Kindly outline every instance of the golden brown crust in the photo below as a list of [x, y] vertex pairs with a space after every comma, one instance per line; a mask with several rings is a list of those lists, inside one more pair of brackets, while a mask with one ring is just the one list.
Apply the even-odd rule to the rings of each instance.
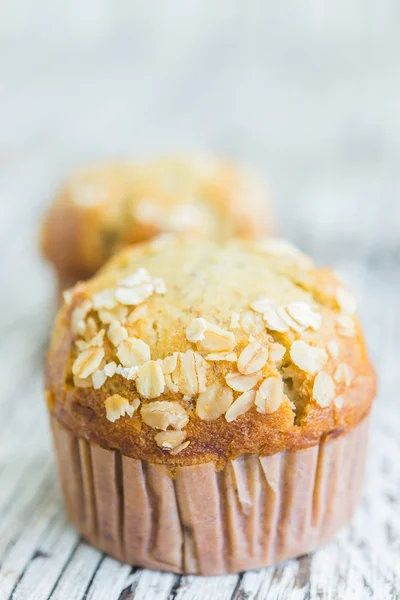
[[[361, 421], [368, 414], [375, 391], [375, 375], [367, 355], [364, 339], [358, 322], [353, 313], [352, 298], [329, 270], [314, 269], [303, 255], [289, 253], [272, 240], [263, 244], [234, 242], [221, 246], [211, 243], [176, 238], [158, 248], [151, 244], [138, 245], [115, 256], [95, 279], [75, 287], [59, 314], [46, 366], [46, 386], [49, 409], [55, 418], [77, 435], [106, 448], [119, 450], [125, 455], [171, 466], [193, 464], [213, 461], [221, 465], [227, 460], [248, 453], [270, 455], [286, 449], [295, 450], [318, 444], [321, 438], [341, 435]], [[226, 375], [237, 375], [243, 350], [255, 340], [269, 349], [268, 361], [261, 364], [254, 390], [259, 389], [260, 381], [272, 380], [282, 382], [284, 393], [275, 407], [254, 404], [253, 398], [247, 410], [228, 421], [227, 406], [216, 420], [206, 420], [199, 409], [199, 389], [189, 397], [181, 390], [163, 388], [163, 392], [143, 397], [138, 381], [126, 379], [118, 373], [106, 378], [99, 389], [93, 389], [90, 377], [80, 383], [74, 382], [72, 369], [85, 347], [84, 335], [76, 334], [76, 310], [102, 290], [114, 288], [122, 278], [131, 276], [144, 266], [153, 277], [163, 278], [168, 293], [155, 293], [139, 304], [148, 310], [132, 325], [126, 325], [130, 338], [140, 339], [148, 346], [153, 362], [176, 352], [199, 356], [207, 363], [206, 390], [218, 385], [228, 392]], [[155, 440], [158, 429], [145, 423], [142, 408], [160, 401], [180, 405], [187, 414], [187, 424], [172, 427], [184, 431], [189, 445], [176, 455], [158, 446]], [[270, 328], [268, 312], [262, 330], [258, 329], [258, 312], [250, 308], [263, 293], [274, 301], [276, 306], [289, 308], [311, 306], [315, 326], [278, 332]], [[189, 341], [187, 330], [193, 319], [203, 319], [227, 332], [228, 345], [233, 334], [236, 361], [215, 361], [210, 359], [210, 350], [204, 347], [205, 340]], [[123, 356], [109, 340], [112, 335], [108, 330], [100, 344], [105, 355], [99, 369]], [[106, 400], [117, 395], [124, 398], [130, 414], [107, 413]], [[98, 329], [102, 326], [95, 311], [91, 308], [84, 318], [92, 318]], [[284, 356], [279, 359], [273, 358], [271, 350], [283, 347]], [[247, 322], [250, 314], [257, 328], [249, 333]], [[232, 310], [239, 315], [239, 323], [233, 323]], [[235, 402], [242, 393], [234, 390], [233, 395]], [[76, 347], [76, 340], [81, 338], [81, 348]]]
[[267, 194], [259, 182], [232, 163], [209, 160], [165, 158], [145, 164], [120, 163], [100, 165], [77, 172], [66, 181], [46, 216], [42, 229], [42, 250], [44, 255], [54, 266], [60, 280], [64, 278], [75, 281], [92, 276], [116, 250], [127, 244], [141, 242], [161, 233], [185, 231], [220, 239], [234, 235], [247, 238], [254, 238], [274, 230]]

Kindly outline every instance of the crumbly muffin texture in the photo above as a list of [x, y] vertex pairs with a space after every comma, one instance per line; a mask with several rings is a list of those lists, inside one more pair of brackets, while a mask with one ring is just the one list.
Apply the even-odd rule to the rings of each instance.
[[68, 291], [58, 317], [46, 366], [46, 386], [49, 407], [54, 417], [76, 434], [102, 446], [119, 450], [126, 455], [170, 466], [213, 461], [222, 466], [226, 460], [246, 453], [273, 454], [285, 449], [294, 450], [317, 444], [323, 436], [339, 436], [367, 416], [375, 390], [375, 375], [367, 355], [364, 339], [356, 314], [356, 300], [331, 270], [315, 268], [310, 258], [285, 241], [272, 238], [256, 242], [232, 240], [225, 243], [190, 239], [186, 236], [163, 236], [120, 252], [93, 279]]
[[74, 281], [91, 277], [120, 246], [145, 240], [166, 232], [186, 232], [215, 239], [224, 239], [233, 235], [254, 238], [271, 231], [272, 222], [267, 195], [263, 185], [252, 175], [232, 163], [209, 158], [189, 157], [185, 158], [163, 158], [147, 162], [105, 164], [83, 169], [70, 176], [61, 189], [45, 220], [42, 232], [42, 246], [44, 254], [54, 265], [61, 278]]

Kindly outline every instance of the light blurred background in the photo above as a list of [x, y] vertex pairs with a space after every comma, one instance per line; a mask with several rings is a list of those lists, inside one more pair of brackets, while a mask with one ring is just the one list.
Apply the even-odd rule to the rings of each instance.
[[37, 284], [31, 292], [39, 302], [51, 283], [34, 255], [35, 227], [59, 180], [73, 167], [99, 158], [152, 155], [170, 151], [205, 149], [232, 156], [257, 168], [267, 181], [275, 199], [281, 230], [308, 251], [339, 244], [343, 252], [357, 253], [378, 245], [382, 251], [398, 246], [400, 227], [400, 111], [399, 30], [400, 4], [394, 0], [338, 0], [332, 4], [309, 0], [286, 5], [271, 1], [201, 0], [169, 1], [97, 0], [39, 3], [22, 0], [0, 2], [0, 164], [1, 238], [10, 258], [3, 265], [2, 306], [12, 306], [16, 314], [24, 310], [24, 298], [15, 293], [15, 279], [27, 276]]
[[[46, 1], [0, 0], [0, 384], [0, 505], [17, 490], [4, 519], [0, 514], [0, 542], [8, 543], [6, 559], [0, 554], [0, 599], [43, 599], [54, 590], [71, 590], [67, 560], [99, 590], [100, 597], [116, 598], [114, 584], [122, 586], [130, 571], [81, 543], [65, 520], [54, 469], [42, 392], [42, 362], [54, 309], [54, 290], [51, 270], [41, 262], [37, 248], [39, 223], [60, 180], [73, 168], [98, 159], [152, 156], [166, 152], [209, 151], [239, 159], [259, 171], [269, 186], [275, 202], [280, 231], [317, 259], [343, 271], [358, 295], [372, 356], [380, 374], [380, 396], [375, 407], [364, 499], [351, 526], [313, 560], [314, 590], [331, 589], [334, 598], [394, 598], [400, 584], [398, 573], [400, 529], [398, 508], [400, 487], [398, 385], [400, 270], [400, 6], [399, 0], [274, 1], [270, 0], [57, 0]], [[293, 561], [282, 567], [281, 581], [293, 581], [298, 568], [306, 596], [309, 583]], [[332, 565], [328, 581], [318, 579], [322, 564]], [[58, 591], [54, 597], [71, 599], [73, 593]]]

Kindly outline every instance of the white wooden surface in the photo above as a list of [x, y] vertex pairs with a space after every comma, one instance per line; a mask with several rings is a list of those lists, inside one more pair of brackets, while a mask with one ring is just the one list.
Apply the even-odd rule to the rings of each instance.
[[[0, 6], [0, 382], [0, 600], [131, 600], [370, 599], [400, 599], [400, 409], [397, 395], [400, 348], [400, 171], [399, 3], [395, 0], [357, 1], [342, 0], [322, 6], [313, 0], [289, 5], [264, 0], [242, 3], [236, 0], [132, 1], [95, 0], [42, 3], [4, 0]], [[225, 577], [207, 578], [183, 577], [131, 568], [101, 554], [82, 541], [64, 516], [52, 454], [42, 393], [41, 368], [53, 312], [51, 275], [36, 256], [36, 230], [42, 211], [59, 177], [72, 166], [93, 158], [201, 147], [229, 153], [256, 165], [272, 184], [283, 230], [321, 263], [329, 263], [343, 271], [361, 297], [361, 312], [380, 379], [380, 393], [375, 406], [363, 500], [351, 524], [329, 544], [314, 554], [272, 568]]]

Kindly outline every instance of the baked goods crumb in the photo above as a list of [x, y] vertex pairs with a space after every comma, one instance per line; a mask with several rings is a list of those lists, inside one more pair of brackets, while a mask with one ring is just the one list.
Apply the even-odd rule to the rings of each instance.
[[325, 364], [328, 358], [326, 349], [314, 347], [301, 340], [296, 340], [292, 345], [290, 349], [290, 356], [296, 366], [302, 370], [312, 374], [321, 370]]
[[329, 406], [335, 396], [335, 385], [332, 378], [329, 374], [324, 371], [320, 371], [316, 376], [314, 381], [313, 390], [313, 397], [319, 406], [324, 407], [322, 408]]
[[[318, 410], [330, 408], [338, 421], [347, 408], [354, 386], [361, 383], [354, 378], [364, 355], [362, 340], [356, 337], [356, 317], [348, 311], [354, 308], [345, 291], [344, 284], [312, 267], [312, 263], [283, 244], [273, 242], [271, 252], [259, 252], [258, 243], [231, 242], [223, 248], [209, 242], [196, 242], [176, 238], [165, 241], [162, 250], [156, 250], [153, 244], [123, 251], [93, 280], [70, 291], [69, 302], [64, 309], [71, 337], [71, 380], [77, 390], [93, 395], [94, 402], [116, 397], [138, 398], [142, 408], [134, 418], [135, 425], [152, 429], [152, 444], [158, 447], [162, 440], [182, 438], [171, 434], [155, 438], [156, 431], [190, 431], [192, 444], [203, 429], [201, 423], [213, 423], [223, 418], [226, 427], [236, 422], [243, 425], [255, 421], [260, 441], [265, 436], [262, 418], [273, 418], [283, 432], [264, 440], [263, 447], [276, 444], [279, 436], [293, 428], [293, 436], [310, 410], [317, 423]], [[132, 406], [114, 398], [108, 414], [116, 420], [119, 414], [128, 416], [124, 423], [129, 423]], [[230, 437], [217, 425], [222, 434], [207, 443], [228, 445]], [[125, 304], [131, 291], [141, 302], [135, 306]], [[165, 441], [163, 448], [171, 453], [172, 443]], [[201, 448], [196, 442], [191, 448]]]
[[255, 390], [250, 390], [243, 393], [236, 398], [225, 414], [225, 418], [227, 422], [234, 421], [238, 417], [244, 414], [254, 405], [255, 397]]
[[113, 423], [114, 422], [125, 415], [132, 417], [134, 413], [140, 405], [140, 400], [136, 398], [130, 404], [128, 399], [118, 394], [114, 394], [106, 399], [104, 403], [106, 410], [106, 416], [109, 421]]
[[176, 429], [181, 430], [188, 422], [188, 416], [185, 410], [178, 402], [164, 401], [154, 401], [154, 402], [143, 404], [141, 410], [141, 415], [145, 424], [154, 429], [166, 430], [170, 426]]

